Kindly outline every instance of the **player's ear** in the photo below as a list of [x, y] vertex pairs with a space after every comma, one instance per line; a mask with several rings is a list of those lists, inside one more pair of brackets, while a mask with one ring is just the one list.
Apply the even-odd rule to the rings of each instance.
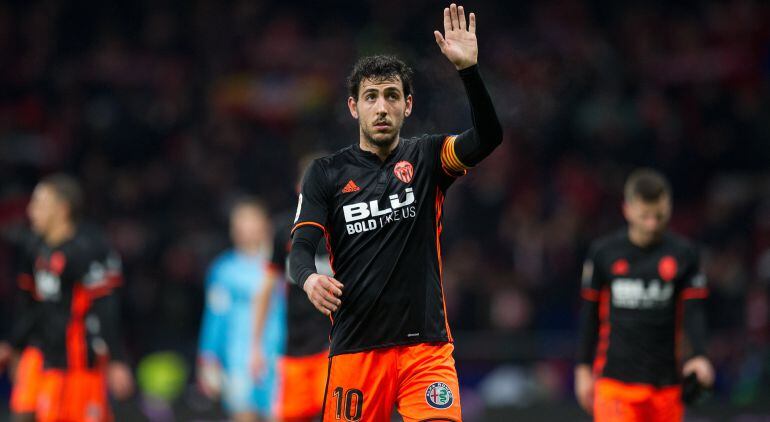
[[357, 102], [353, 97], [349, 97], [347, 102], [349, 110], [353, 118], [358, 119], [359, 117], [357, 109]]
[[406, 118], [407, 117], [411, 114], [413, 105], [413, 98], [411, 94], [405, 98], [406, 104], [405, 113], [404, 113]]
[[622, 211], [624, 218], [628, 221], [630, 217], [630, 204], [626, 201], [624, 200], [622, 203]]

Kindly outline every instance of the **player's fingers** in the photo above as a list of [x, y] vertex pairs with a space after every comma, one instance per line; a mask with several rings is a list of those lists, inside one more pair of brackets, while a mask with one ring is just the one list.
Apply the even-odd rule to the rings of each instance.
[[334, 302], [334, 300], [331, 295], [327, 293], [326, 296], [322, 294], [318, 296], [314, 302], [319, 306], [324, 309], [332, 312], [337, 310], [337, 306]]
[[476, 32], [476, 17], [474, 13], [470, 13], [469, 16], [469, 29], [468, 27], [469, 32], [475, 34]]
[[339, 297], [342, 295], [342, 291], [343, 285], [338, 281], [332, 278], [330, 278], [330, 280], [331, 284], [328, 290], [329, 291], [337, 297]]
[[443, 37], [439, 31], [434, 31], [434, 35], [436, 40], [436, 42], [442, 51], [444, 50], [445, 41]]
[[581, 406], [584, 410], [590, 414], [591, 412], [592, 414], [592, 408], [590, 398], [591, 397], [587, 394], [582, 394], [580, 398], [580, 402]]
[[325, 286], [327, 290], [331, 289], [336, 291], [334, 292], [338, 294], [339, 295], [343, 294], [342, 293], [342, 288], [345, 286], [339, 281], [332, 277], [326, 277], [326, 282]]
[[450, 9], [445, 7], [443, 15], [444, 19], [444, 27], [445, 33], [446, 33], [452, 30], [452, 26], [450, 14]]
[[334, 306], [334, 311], [336, 311], [338, 306], [341, 304], [341, 300], [336, 296], [330, 292], [326, 291], [322, 293], [322, 297], [328, 302]]
[[320, 298], [316, 297], [315, 297], [311, 299], [311, 303], [316, 307], [316, 309], [325, 315], [330, 315], [331, 311], [324, 306]]
[[464, 31], [467, 30], [466, 18], [465, 13], [463, 6], [458, 6], [458, 16], [459, 28]]
[[331, 294], [335, 296], [341, 296], [342, 292], [341, 287], [343, 285], [336, 280], [330, 277], [324, 277], [321, 281], [319, 286], [322, 292]]
[[457, 7], [455, 3], [450, 4], [450, 13], [452, 28], [453, 29], [455, 30], [460, 29], [459, 22], [458, 14], [457, 11]]

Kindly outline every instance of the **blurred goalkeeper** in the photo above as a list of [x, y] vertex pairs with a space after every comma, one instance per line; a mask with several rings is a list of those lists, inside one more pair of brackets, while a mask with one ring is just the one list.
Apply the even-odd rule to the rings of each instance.
[[[272, 404], [275, 400], [275, 362], [282, 346], [284, 329], [282, 316], [284, 300], [275, 289], [271, 290], [270, 309], [266, 310], [265, 327], [259, 340], [255, 339], [254, 316], [255, 312], [254, 305], [259, 302], [258, 295], [266, 278], [265, 270], [269, 259], [270, 241], [270, 222], [265, 207], [257, 199], [245, 197], [237, 201], [230, 213], [230, 230], [234, 248], [221, 254], [210, 267], [206, 282], [206, 300], [199, 342], [198, 382], [204, 393], [211, 398], [221, 398], [225, 409], [235, 422], [248, 422], [266, 419], [272, 412]], [[260, 344], [265, 363], [259, 376], [254, 376], [250, 368], [250, 361], [255, 344]]]
[[[682, 377], [693, 376], [702, 387], [712, 386], [714, 379], [714, 370], [706, 355], [706, 330], [704, 303], [708, 293], [705, 279], [700, 270], [697, 249], [687, 240], [666, 230], [672, 210], [670, 185], [659, 172], [641, 168], [631, 174], [625, 186], [623, 211], [628, 224], [626, 228], [593, 243], [584, 266], [582, 284], [582, 307], [575, 384], [576, 396], [581, 406], [599, 422], [613, 421], [670, 422], [681, 421], [683, 417]], [[689, 347], [683, 349], [680, 339], [682, 331]], [[680, 367], [682, 355], [687, 357]]]

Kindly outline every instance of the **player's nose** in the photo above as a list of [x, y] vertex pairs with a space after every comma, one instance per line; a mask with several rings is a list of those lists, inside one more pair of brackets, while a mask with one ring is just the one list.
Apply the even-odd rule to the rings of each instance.
[[383, 97], [379, 97], [376, 102], [375, 105], [375, 110], [379, 115], [383, 115], [387, 114], [387, 110], [386, 103], [385, 99]]

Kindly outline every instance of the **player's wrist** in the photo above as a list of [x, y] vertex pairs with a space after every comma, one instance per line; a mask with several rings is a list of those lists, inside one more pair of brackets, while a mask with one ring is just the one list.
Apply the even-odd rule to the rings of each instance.
[[304, 274], [301, 278], [301, 285], [302, 289], [306, 292], [308, 292], [308, 289], [312, 288], [319, 275], [316, 273], [308, 272], [308, 273], [305, 277]]
[[575, 365], [575, 373], [576, 375], [581, 374], [592, 374], [592, 369], [590, 365], [583, 363]]
[[457, 71], [462, 73], [472, 71], [475, 66], [477, 68], [478, 64], [477, 61], [467, 61], [469, 62], [455, 63], [454, 62], [455, 68], [456, 66]]

